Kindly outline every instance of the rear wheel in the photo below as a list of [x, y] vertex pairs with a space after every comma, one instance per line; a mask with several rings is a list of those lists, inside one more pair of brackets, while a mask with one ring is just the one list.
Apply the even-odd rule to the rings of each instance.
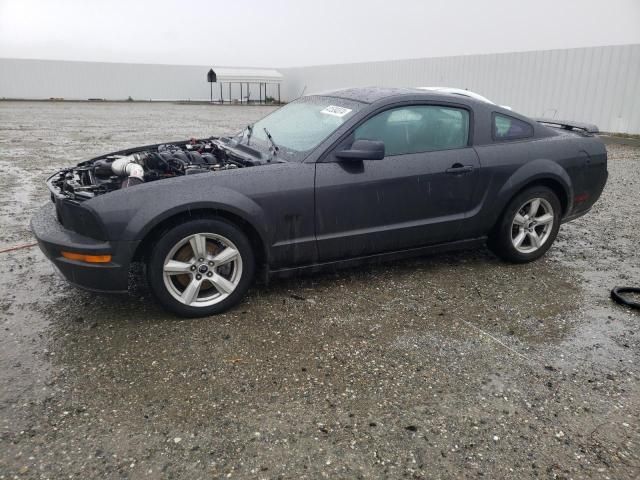
[[508, 261], [519, 263], [529, 262], [540, 258], [550, 248], [558, 233], [561, 217], [561, 208], [560, 201], [552, 190], [543, 186], [534, 186], [518, 194], [509, 204], [489, 238], [489, 246], [495, 254]]
[[211, 315], [223, 312], [240, 301], [248, 289], [254, 274], [254, 257], [250, 243], [242, 231], [233, 225], [222, 220], [198, 219], [175, 227], [163, 235], [154, 247], [148, 266], [149, 283], [155, 296], [164, 307], [180, 316], [195, 317]]

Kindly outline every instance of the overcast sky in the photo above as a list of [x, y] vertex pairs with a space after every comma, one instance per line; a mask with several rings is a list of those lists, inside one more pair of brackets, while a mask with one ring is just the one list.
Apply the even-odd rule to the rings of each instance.
[[0, 57], [202, 65], [279, 67], [382, 60], [634, 43], [640, 43], [640, 0], [433, 0], [314, 0], [90, 0], [0, 0]]

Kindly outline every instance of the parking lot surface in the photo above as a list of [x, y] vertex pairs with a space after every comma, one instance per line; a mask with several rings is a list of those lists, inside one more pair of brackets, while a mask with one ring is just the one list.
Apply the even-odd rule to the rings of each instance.
[[[256, 285], [242, 304], [221, 316], [191, 320], [177, 319], [157, 307], [143, 281], [127, 296], [99, 296], [74, 289], [58, 277], [37, 247], [0, 253], [0, 478], [477, 478], [590, 478], [631, 479], [640, 477], [640, 314], [612, 303], [608, 293], [614, 285], [640, 285], [640, 148], [615, 144], [609, 147], [609, 183], [590, 214], [562, 227], [556, 244], [543, 259], [528, 265], [509, 265], [483, 250], [430, 257]], [[28, 229], [29, 217], [49, 196], [43, 181], [55, 170], [102, 153], [132, 146], [222, 133], [240, 128], [272, 110], [268, 107], [221, 107], [167, 104], [0, 102], [0, 249], [33, 241]]]

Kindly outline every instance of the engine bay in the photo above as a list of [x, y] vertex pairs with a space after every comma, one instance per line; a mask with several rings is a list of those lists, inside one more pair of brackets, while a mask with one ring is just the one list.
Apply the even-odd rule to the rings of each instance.
[[78, 200], [84, 200], [113, 191], [149, 182], [181, 176], [241, 168], [260, 164], [246, 156], [234, 153], [219, 139], [211, 138], [209, 139], [192, 139], [188, 141], [143, 147], [105, 155], [82, 163], [75, 167], [63, 170], [50, 179], [51, 188], [64, 196]]

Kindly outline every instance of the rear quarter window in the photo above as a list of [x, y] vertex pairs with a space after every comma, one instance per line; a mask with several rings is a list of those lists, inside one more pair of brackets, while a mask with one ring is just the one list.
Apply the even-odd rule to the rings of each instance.
[[492, 130], [493, 139], [497, 141], [504, 141], [522, 139], [533, 136], [533, 127], [529, 123], [510, 116], [498, 113], [493, 113], [492, 118], [493, 125]]

